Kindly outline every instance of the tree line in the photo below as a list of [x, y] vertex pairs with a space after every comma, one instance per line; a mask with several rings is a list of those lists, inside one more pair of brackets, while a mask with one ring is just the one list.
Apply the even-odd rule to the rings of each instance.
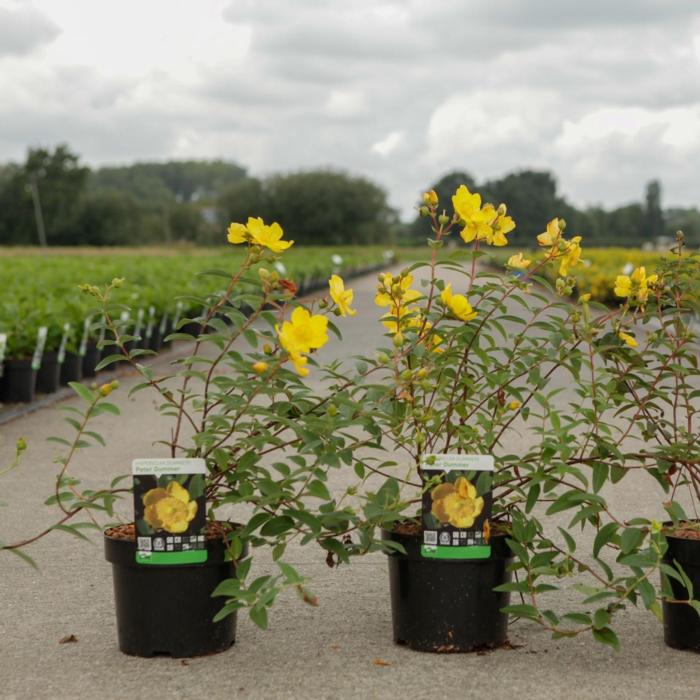
[[[0, 165], [0, 245], [153, 245], [187, 241], [205, 245], [221, 243], [226, 223], [258, 216], [281, 223], [289, 238], [307, 244], [423, 244], [430, 232], [428, 222], [418, 216], [406, 225], [388, 204], [386, 191], [369, 179], [333, 170], [313, 170], [255, 178], [237, 163], [222, 160], [150, 162], [90, 169], [65, 144], [50, 148], [30, 148], [23, 163]], [[518, 228], [508, 237], [516, 245], [528, 246], [549, 218], [563, 215], [573, 232], [585, 236], [588, 245], [617, 245], [637, 247], [683, 228], [690, 245], [700, 244], [700, 212], [695, 208], [664, 210], [659, 182], [648, 183], [643, 201], [608, 210], [598, 207], [577, 209], [558, 193], [555, 177], [547, 171], [524, 170], [479, 183], [467, 172], [453, 171], [425, 189], [434, 188], [449, 211], [451, 194], [463, 183], [495, 204], [506, 202]]]

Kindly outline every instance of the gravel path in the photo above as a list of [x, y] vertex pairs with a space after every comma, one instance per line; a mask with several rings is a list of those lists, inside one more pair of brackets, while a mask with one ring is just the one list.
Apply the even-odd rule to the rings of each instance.
[[[316, 610], [302, 604], [292, 595], [282, 598], [274, 608], [269, 632], [259, 631], [244, 614], [239, 621], [238, 641], [231, 650], [220, 655], [183, 661], [166, 658], [147, 660], [124, 656], [117, 650], [110, 567], [104, 562], [100, 541], [91, 546], [61, 533], [42, 539], [29, 551], [41, 565], [38, 573], [11, 555], [0, 554], [0, 698], [211, 698], [504, 698], [675, 698], [679, 700], [700, 698], [700, 660], [696, 654], [672, 651], [664, 646], [661, 627], [646, 611], [631, 609], [622, 615], [618, 626], [624, 650], [618, 654], [588, 638], [554, 642], [534, 624], [519, 622], [511, 627], [512, 648], [479, 655], [432, 655], [412, 652], [392, 644], [387, 573], [383, 555], [371, 555], [334, 571], [325, 567], [323, 553], [311, 547], [299, 550], [289, 559], [314, 579], [311, 587], [321, 602]], [[62, 431], [56, 407], [46, 407], [0, 427], [0, 464], [7, 463], [17, 437], [24, 436], [29, 443], [22, 468], [0, 482], [0, 498], [11, 502], [8, 508], [0, 508], [0, 534], [7, 542], [51, 523], [49, 509], [40, 505], [53, 486], [55, 447], [45, 439]], [[151, 443], [166, 434], [168, 423], [155, 412], [153, 398], [143, 391], [129, 401], [126, 390], [138, 380], [127, 372], [115, 397], [123, 412], [121, 419], [100, 416], [98, 426], [109, 448], [84, 450], [75, 466], [87, 487], [102, 485], [106, 478], [129, 471], [132, 458], [159, 455]], [[358, 316], [340, 322], [347, 334], [344, 343], [333, 340], [321, 353], [322, 359], [345, 358], [368, 349], [382, 334], [377, 319], [381, 312], [373, 303], [376, 276], [354, 280]], [[628, 480], [620, 506], [648, 503], [651, 516], [659, 512], [643, 481]], [[158, 358], [155, 369], [163, 369], [174, 353]], [[73, 634], [77, 642], [58, 643]], [[267, 561], [256, 564], [263, 571]]]

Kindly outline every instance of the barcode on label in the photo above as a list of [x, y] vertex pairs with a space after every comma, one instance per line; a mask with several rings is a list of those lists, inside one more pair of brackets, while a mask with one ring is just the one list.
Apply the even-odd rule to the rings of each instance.
[[151, 538], [147, 537], [138, 537], [137, 548], [141, 551], [151, 551], [152, 547]]
[[437, 533], [436, 531], [424, 531], [424, 544], [431, 545], [437, 545], [438, 542]]

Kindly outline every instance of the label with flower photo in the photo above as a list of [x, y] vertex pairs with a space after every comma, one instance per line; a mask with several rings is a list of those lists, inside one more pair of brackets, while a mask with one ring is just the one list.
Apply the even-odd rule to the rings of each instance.
[[423, 477], [422, 522], [423, 540], [420, 553], [423, 557], [437, 559], [485, 559], [491, 556], [490, 535], [490, 522], [492, 502], [492, 484], [494, 468], [493, 456], [487, 455], [442, 454], [430, 454], [423, 457], [421, 467]]
[[203, 459], [180, 458], [176, 459], [135, 459], [132, 464], [134, 504], [134, 519], [136, 530], [136, 563], [150, 565], [179, 565], [205, 562], [207, 558], [206, 533], [207, 528], [205, 490], [206, 465]]

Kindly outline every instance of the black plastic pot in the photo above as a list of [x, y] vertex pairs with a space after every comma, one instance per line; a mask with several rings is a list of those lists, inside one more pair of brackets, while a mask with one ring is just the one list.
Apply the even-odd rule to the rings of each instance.
[[82, 357], [71, 352], [66, 352], [65, 355], [64, 360], [61, 366], [60, 379], [61, 384], [66, 385], [70, 382], [79, 382], [82, 378]]
[[[122, 653], [143, 657], [166, 655], [174, 657], [191, 657], [224, 651], [234, 644], [237, 618], [235, 613], [214, 624], [213, 618], [223, 606], [223, 597], [212, 598], [211, 594], [220, 582], [235, 575], [235, 563], [224, 560], [225, 548], [222, 540], [208, 540], [208, 560], [205, 564], [166, 566], [137, 564], [135, 560], [135, 542], [110, 538], [105, 534], [105, 557], [112, 565], [119, 646]], [[248, 555], [245, 548], [241, 557]]]
[[60, 385], [61, 366], [58, 361], [58, 352], [54, 351], [44, 352], [42, 356], [41, 365], [37, 373], [37, 378], [36, 387], [37, 391], [49, 394], [57, 391]]
[[147, 342], [147, 349], [157, 352], [161, 349], [162, 345], [162, 340], [159, 327], [155, 325], [152, 329], [151, 335]]
[[[664, 637], [666, 645], [672, 648], [690, 650], [700, 653], [700, 616], [690, 605], [674, 603], [663, 602]], [[693, 585], [695, 599], [700, 595], [700, 540], [680, 537], [666, 534], [668, 549], [664, 556], [665, 564], [673, 565], [675, 561], [681, 566]], [[674, 598], [678, 600], [688, 600], [688, 592], [682, 584], [669, 576], [668, 580], [673, 591]]]
[[37, 372], [32, 367], [32, 358], [28, 359], [6, 359], [4, 365], [4, 371], [2, 379], [0, 382], [0, 401], [7, 403], [24, 402], [32, 402], [35, 397]]
[[93, 377], [97, 374], [95, 369], [101, 358], [101, 352], [95, 341], [89, 341], [86, 347], [86, 352], [82, 359], [82, 373], [83, 377]]
[[496, 536], [491, 539], [492, 554], [488, 560], [440, 560], [422, 557], [420, 551], [420, 538], [415, 535], [405, 535], [384, 531], [383, 538], [401, 543], [407, 554], [393, 553], [388, 555], [394, 641], [417, 651], [432, 652], [465, 652], [501, 646], [507, 641], [508, 616], [499, 610], [509, 604], [510, 593], [494, 593], [493, 588], [511, 580], [511, 573], [506, 569], [513, 556], [507, 545], [505, 536]]

